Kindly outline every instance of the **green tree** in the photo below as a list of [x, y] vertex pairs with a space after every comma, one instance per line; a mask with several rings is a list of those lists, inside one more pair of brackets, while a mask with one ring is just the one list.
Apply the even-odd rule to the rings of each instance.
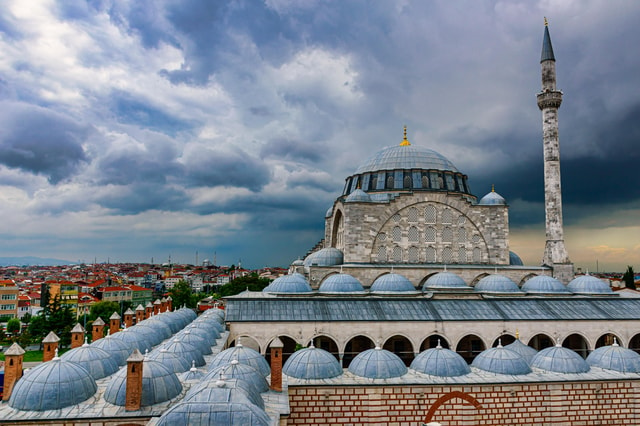
[[626, 271], [623, 276], [622, 279], [624, 281], [626, 288], [635, 289], [636, 289], [635, 280], [635, 274], [632, 266], [628, 266]]
[[99, 317], [104, 321], [108, 323], [110, 318], [113, 314], [115, 312], [122, 316], [120, 310], [120, 305], [118, 302], [110, 301], [102, 301], [98, 302], [91, 306], [89, 315], [87, 319], [88, 322], [91, 322], [95, 320]]
[[41, 343], [45, 336], [52, 331], [59, 337], [61, 346], [67, 346], [70, 342], [70, 332], [76, 321], [74, 313], [68, 305], [61, 304], [58, 296], [56, 296], [51, 303], [44, 308], [38, 316], [32, 318], [28, 328], [29, 334], [37, 341]]
[[187, 282], [183, 280], [179, 280], [168, 292], [172, 299], [172, 304], [175, 308], [179, 308], [184, 305], [190, 308], [195, 308], [197, 304], [197, 296], [193, 294], [193, 292], [191, 288]]
[[218, 292], [221, 297], [224, 297], [238, 294], [246, 290], [255, 291], [261, 291], [270, 284], [270, 280], [266, 278], [261, 278], [256, 275], [258, 274], [253, 274], [243, 277], [239, 277], [230, 281], [228, 284], [221, 286]]
[[20, 334], [21, 328], [21, 323], [19, 319], [15, 318], [11, 318], [7, 323], [6, 329], [9, 334], [14, 337]]

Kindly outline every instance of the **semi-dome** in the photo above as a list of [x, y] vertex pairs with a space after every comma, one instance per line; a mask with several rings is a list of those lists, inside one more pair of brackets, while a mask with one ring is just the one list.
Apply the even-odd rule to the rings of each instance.
[[492, 274], [480, 279], [475, 286], [475, 291], [487, 293], [520, 293], [521, 291], [517, 284], [508, 277], [498, 274]]
[[318, 290], [321, 293], [364, 293], [364, 288], [359, 280], [348, 274], [339, 273], [341, 274], [337, 274], [331, 275], [323, 281]]
[[338, 360], [328, 351], [312, 346], [299, 350], [293, 353], [285, 363], [282, 370], [284, 374], [294, 378], [315, 380], [320, 379], [327, 379], [341, 375], [343, 372]]
[[567, 294], [571, 293], [560, 281], [550, 276], [540, 275], [541, 276], [536, 276], [526, 281], [522, 287], [522, 291], [529, 293], [546, 294], [552, 294], [556, 293]]
[[[160, 362], [146, 358], [143, 363], [141, 402], [141, 406], [148, 406], [167, 401], [179, 395], [182, 391], [182, 386], [176, 374]], [[122, 368], [114, 375], [106, 388], [104, 395], [104, 400], [114, 405], [125, 406], [127, 368]]]
[[587, 275], [582, 275], [575, 278], [569, 283], [567, 287], [570, 292], [577, 294], [609, 294], [614, 293], [607, 283], [596, 277], [586, 274]]
[[444, 290], [451, 290], [468, 289], [470, 288], [465, 282], [462, 278], [455, 274], [450, 272], [443, 271], [435, 274], [428, 278], [425, 282], [422, 289], [423, 291]]
[[261, 373], [265, 377], [270, 374], [270, 369], [269, 365], [262, 355], [254, 349], [244, 346], [240, 343], [237, 343], [237, 345], [229, 348], [217, 354], [210, 363], [209, 370], [210, 371], [219, 366], [228, 364], [235, 360], [241, 363], [249, 365], [253, 367]]
[[435, 348], [428, 349], [418, 354], [412, 362], [410, 368], [421, 373], [443, 377], [455, 377], [471, 373], [470, 368], [464, 359], [457, 353], [439, 345]]
[[416, 290], [412, 283], [407, 278], [402, 275], [394, 273], [388, 273], [377, 278], [372, 284], [370, 290], [373, 293], [407, 293], [416, 292]]
[[119, 366], [126, 364], [126, 359], [130, 356], [134, 349], [130, 343], [119, 339], [116, 339], [110, 335], [103, 338], [101, 338], [91, 343], [90, 346], [99, 348], [110, 354], [112, 356]]
[[204, 381], [190, 389], [183, 401], [215, 402], [249, 402], [263, 409], [265, 408], [264, 401], [259, 392], [251, 385], [241, 379], [229, 378], [221, 378], [219, 377], [211, 379], [207, 377]]
[[578, 354], [572, 350], [559, 345], [548, 347], [538, 352], [532, 359], [531, 366], [544, 370], [561, 373], [583, 373], [588, 372], [590, 368], [588, 363]]
[[505, 348], [513, 351], [521, 355], [527, 362], [530, 366], [534, 356], [537, 354], [537, 351], [533, 348], [522, 343], [518, 337], [516, 340], [510, 344], [505, 346]]
[[480, 205], [492, 206], [493, 205], [505, 205], [507, 204], [505, 199], [500, 195], [492, 188], [492, 191], [482, 197], [478, 203]]
[[234, 379], [241, 379], [253, 386], [259, 393], [266, 392], [269, 390], [269, 385], [264, 376], [255, 368], [250, 365], [241, 363], [237, 360], [232, 360], [230, 363], [218, 366], [210, 370], [205, 376], [205, 380]]
[[250, 426], [268, 426], [272, 423], [265, 411], [252, 404], [233, 402], [181, 402], [165, 412], [157, 422], [156, 426], [169, 426], [195, 424], [202, 426], [233, 426], [237, 425]]
[[15, 384], [9, 400], [9, 405], [13, 408], [20, 410], [40, 411], [55, 410], [77, 404], [90, 398], [97, 392], [97, 386], [95, 380], [86, 369], [74, 363], [62, 360], [56, 356], [51, 361], [43, 363], [26, 372]]
[[336, 248], [332, 247], [327, 247], [314, 252], [310, 254], [305, 258], [303, 262], [305, 267], [314, 266], [329, 266], [342, 265], [344, 261], [344, 256], [342, 251]]
[[524, 264], [521, 258], [515, 252], [511, 251], [509, 251], [509, 265], [514, 266], [523, 266]]
[[298, 273], [286, 275], [277, 278], [263, 290], [263, 292], [276, 293], [307, 293], [312, 292], [312, 288], [304, 277], [304, 276]]
[[480, 353], [473, 361], [471, 365], [482, 370], [498, 374], [515, 375], [522, 375], [531, 373], [531, 370], [526, 360], [518, 353], [510, 350], [499, 345], [496, 347], [490, 348]]
[[403, 361], [395, 354], [387, 350], [376, 347], [376, 348], [367, 350], [357, 355], [351, 362], [348, 369], [352, 373], [359, 376], [374, 379], [384, 379], [402, 376], [408, 372], [407, 368]]
[[115, 373], [119, 369], [119, 364], [113, 356], [104, 350], [86, 343], [80, 347], [74, 348], [63, 354], [60, 358], [65, 361], [71, 362], [81, 366], [87, 370], [95, 380], [103, 378]]
[[640, 355], [631, 349], [621, 347], [615, 342], [612, 346], [603, 346], [596, 349], [588, 356], [586, 360], [589, 365], [611, 370], [627, 373], [640, 373]]
[[346, 203], [361, 202], [370, 202], [372, 201], [371, 196], [370, 196], [365, 192], [359, 188], [357, 188], [349, 194], [346, 198], [345, 201]]

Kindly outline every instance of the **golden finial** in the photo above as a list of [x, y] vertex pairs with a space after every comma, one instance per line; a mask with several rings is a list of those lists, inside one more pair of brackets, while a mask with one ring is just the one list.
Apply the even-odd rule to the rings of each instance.
[[516, 328], [516, 339], [519, 340], [519, 332]]
[[405, 124], [404, 129], [404, 136], [403, 140], [400, 144], [400, 146], [409, 146], [411, 145], [407, 138], [407, 127]]
[[493, 183], [492, 186], [491, 192], [495, 192], [495, 187]]
[[546, 17], [544, 17], [544, 24], [546, 28], [548, 25], [548, 21]]

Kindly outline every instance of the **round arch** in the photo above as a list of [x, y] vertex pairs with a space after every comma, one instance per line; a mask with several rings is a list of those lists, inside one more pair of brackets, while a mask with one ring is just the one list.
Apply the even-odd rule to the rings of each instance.
[[343, 235], [344, 227], [343, 213], [341, 208], [337, 208], [334, 213], [334, 215], [331, 232], [331, 239], [330, 246], [342, 250], [343, 248], [343, 243], [342, 239]]
[[443, 335], [434, 334], [425, 338], [422, 342], [420, 346], [420, 353], [428, 349], [437, 347], [439, 343], [441, 347], [450, 350], [450, 345], [448, 341]]
[[309, 346], [312, 342], [314, 347], [323, 349], [335, 356], [338, 361], [340, 361], [340, 358], [338, 346], [335, 340], [331, 337], [323, 334], [324, 335], [317, 335], [313, 337], [308, 341], [306, 346]]
[[614, 342], [615, 342], [621, 346], [623, 346], [622, 341], [619, 336], [616, 335], [612, 333], [607, 333], [602, 335], [597, 339], [597, 340], [595, 344], [594, 349], [597, 348], [604, 346], [609, 346], [614, 344]]
[[375, 347], [374, 342], [370, 337], [363, 335], [358, 335], [347, 341], [344, 349], [342, 363], [343, 368], [348, 368], [348, 367], [355, 356], [364, 351]]
[[567, 336], [562, 342], [562, 346], [573, 350], [581, 356], [586, 359], [586, 358], [590, 351], [588, 342], [586, 338], [582, 335], [578, 333], [574, 333]]
[[640, 333], [635, 335], [629, 340], [628, 348], [635, 351], [635, 352], [640, 354]]
[[526, 275], [519, 281], [518, 286], [521, 288], [528, 280], [537, 276], [539, 275], [534, 273], [530, 273]]
[[[284, 364], [288, 359], [296, 350], [299, 344], [295, 339], [287, 335], [280, 335], [276, 337], [278, 337], [283, 344], [282, 353], [282, 363]], [[264, 356], [268, 363], [271, 364], [271, 355], [270, 346], [274, 339], [276, 338], [272, 338], [266, 346], [266, 351]]]
[[413, 345], [409, 338], [402, 335], [395, 335], [388, 338], [383, 345], [382, 348], [391, 352], [397, 355], [402, 359], [406, 366], [410, 366], [411, 363], [415, 357]]
[[472, 287], [475, 287], [478, 282], [483, 278], [490, 275], [489, 273], [483, 273], [478, 275], [468, 284]]
[[486, 349], [486, 345], [482, 338], [474, 334], [468, 334], [461, 339], [456, 346], [456, 352], [460, 355], [470, 364], [476, 356]]
[[246, 335], [238, 335], [229, 345], [229, 347], [232, 347], [236, 346], [238, 340], [240, 340], [241, 345], [255, 350], [261, 354], [259, 342], [254, 338], [250, 336]]
[[492, 346], [493, 347], [497, 347], [499, 342], [502, 346], [504, 346], [508, 345], [512, 343], [516, 340], [514, 336], [508, 333], [504, 333], [494, 339]]
[[548, 334], [540, 333], [530, 338], [527, 345], [533, 348], [538, 351], [539, 351], [548, 347], [554, 346], [554, 341]]
[[439, 271], [428, 274], [420, 280], [418, 287], [419, 290], [423, 290], [422, 289], [426, 281], [433, 276], [439, 273]]

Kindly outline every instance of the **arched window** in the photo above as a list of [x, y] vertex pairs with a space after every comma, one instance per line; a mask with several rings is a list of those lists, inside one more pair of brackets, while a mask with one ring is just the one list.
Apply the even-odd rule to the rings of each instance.
[[400, 214], [397, 214], [397, 213], [393, 215], [392, 219], [394, 222], [395, 223], [400, 223], [401, 219], [401, 218]]
[[410, 175], [405, 175], [403, 179], [403, 188], [406, 189], [411, 189], [412, 187], [412, 179]]
[[453, 242], [453, 232], [451, 228], [449, 227], [445, 227], [442, 232], [442, 242], [446, 243], [450, 243]]
[[466, 249], [463, 247], [459, 247], [458, 252], [458, 263], [467, 263], [467, 258]]
[[452, 224], [453, 219], [453, 215], [450, 209], [445, 209], [442, 214], [442, 223], [445, 224]]
[[412, 246], [408, 248], [408, 261], [411, 263], [418, 263], [419, 261], [419, 251], [418, 247]]
[[394, 262], [402, 262], [402, 248], [398, 246], [394, 246], [393, 249], [393, 258]]
[[452, 247], [444, 247], [442, 253], [442, 259], [443, 263], [448, 264], [453, 263], [453, 252], [451, 248]]
[[425, 216], [425, 222], [429, 224], [435, 224], [437, 216], [435, 207], [431, 205], [430, 205], [426, 207], [424, 212]]
[[418, 242], [419, 240], [419, 235], [418, 228], [414, 226], [411, 226], [408, 231], [408, 238], [409, 242]]
[[422, 188], [426, 189], [429, 188], [429, 178], [425, 175], [421, 177]]
[[461, 243], [465, 243], [466, 241], [466, 232], [465, 228], [461, 227], [459, 228], [458, 229], [458, 242]]
[[398, 226], [397, 226], [392, 229], [392, 233], [393, 241], [396, 242], [400, 242], [402, 239], [402, 231], [400, 227]]
[[386, 189], [393, 189], [394, 185], [394, 180], [393, 175], [388, 175], [386, 179]]
[[481, 252], [481, 250], [477, 247], [473, 249], [473, 262], [476, 263], [481, 263], [482, 259]]
[[386, 247], [382, 246], [381, 246], [378, 248], [377, 259], [378, 262], [386, 262], [387, 260], [387, 256]]
[[429, 263], [435, 263], [436, 261], [436, 251], [434, 247], [428, 246], [430, 247], [426, 247], [426, 262]]
[[430, 243], [435, 243], [436, 241], [436, 229], [433, 227], [427, 227], [425, 231], [425, 242]]
[[412, 208], [409, 208], [407, 216], [408, 221], [414, 223], [414, 222], [418, 222], [418, 209], [414, 207], [410, 207]]

